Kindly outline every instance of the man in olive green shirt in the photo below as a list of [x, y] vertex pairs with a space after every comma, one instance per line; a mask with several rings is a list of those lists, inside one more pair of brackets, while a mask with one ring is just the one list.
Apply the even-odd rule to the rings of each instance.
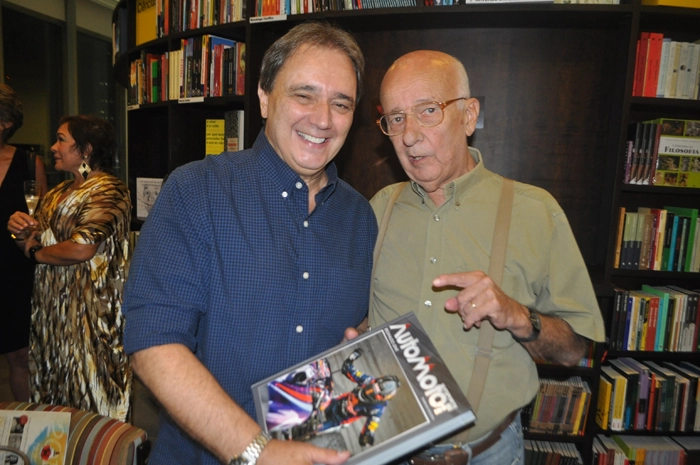
[[563, 211], [551, 195], [537, 187], [516, 183], [502, 285], [497, 286], [487, 274], [497, 207], [503, 178], [487, 170], [479, 151], [468, 147], [467, 138], [474, 132], [479, 111], [479, 101], [469, 97], [468, 77], [462, 63], [447, 54], [431, 51], [416, 51], [399, 58], [387, 71], [379, 92], [383, 112], [380, 127], [390, 138], [411, 183], [387, 186], [370, 201], [381, 224], [389, 197], [396, 188], [402, 189], [394, 206], [376, 265], [370, 325], [379, 325], [411, 310], [417, 315], [466, 394], [469, 388], [481, 323], [486, 319], [496, 328], [492, 356], [475, 424], [463, 448], [474, 456], [469, 464], [503, 464], [523, 455], [519, 410], [533, 399], [539, 386], [534, 358], [567, 365], [576, 365], [585, 353], [589, 340], [604, 341], [604, 326], [587, 270]]

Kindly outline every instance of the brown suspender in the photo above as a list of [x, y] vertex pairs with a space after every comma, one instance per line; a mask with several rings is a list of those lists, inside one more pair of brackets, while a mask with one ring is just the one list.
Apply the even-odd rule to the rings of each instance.
[[[503, 177], [503, 182], [498, 207], [492, 243], [491, 257], [488, 274], [495, 283], [500, 286], [503, 275], [514, 195], [514, 181]], [[477, 412], [483, 391], [492, 354], [492, 346], [495, 330], [489, 321], [483, 321], [480, 330], [474, 367], [467, 397], [475, 413]], [[374, 276], [382, 245], [393, 207], [398, 197], [408, 183], [406, 182], [396, 187], [388, 201], [380, 226], [374, 252], [374, 260], [371, 278], [369, 311], [372, 312], [372, 305], [374, 285]], [[466, 442], [469, 431], [468, 429], [460, 435], [461, 442]]]

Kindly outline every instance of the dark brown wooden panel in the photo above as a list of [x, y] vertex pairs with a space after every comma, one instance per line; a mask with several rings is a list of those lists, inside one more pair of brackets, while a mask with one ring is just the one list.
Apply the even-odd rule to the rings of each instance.
[[483, 97], [485, 128], [477, 130], [470, 143], [481, 150], [488, 168], [502, 175], [545, 188], [559, 201], [566, 212], [587, 262], [593, 263], [596, 247], [606, 248], [607, 234], [603, 238], [603, 245], [598, 244], [600, 207], [605, 196], [603, 170], [609, 157], [616, 157], [607, 148], [618, 136], [619, 121], [610, 121], [611, 108], [618, 104], [612, 94], [617, 50], [616, 33], [608, 30], [586, 29], [512, 28], [422, 30], [419, 35], [413, 30], [354, 32], [366, 55], [365, 96], [359, 106], [348, 142], [337, 158], [342, 177], [368, 198], [386, 185], [406, 178], [396, 160], [390, 143], [375, 125], [378, 91], [384, 72], [395, 59], [407, 52], [423, 48], [441, 50], [462, 60], [470, 76], [472, 95]]

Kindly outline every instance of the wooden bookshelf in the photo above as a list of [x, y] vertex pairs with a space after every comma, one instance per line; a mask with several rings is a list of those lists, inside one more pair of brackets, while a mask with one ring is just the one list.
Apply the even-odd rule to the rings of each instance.
[[[180, 39], [208, 33], [247, 43], [245, 96], [206, 99], [200, 103], [180, 104], [176, 101], [145, 105], [127, 112], [129, 184], [133, 190], [136, 177], [164, 177], [177, 166], [204, 157], [204, 119], [219, 117], [227, 110], [245, 109], [245, 145], [250, 148], [262, 126], [257, 91], [260, 64], [266, 48], [293, 26], [308, 19], [327, 20], [353, 32], [366, 56], [365, 97], [360, 101], [347, 142], [335, 159], [342, 177], [368, 198], [386, 185], [406, 179], [388, 139], [376, 128], [378, 89], [385, 70], [403, 53], [422, 48], [441, 50], [461, 59], [469, 73], [472, 95], [481, 98], [485, 127], [476, 131], [469, 144], [483, 151], [486, 166], [499, 174], [547, 189], [559, 202], [566, 213], [595, 284], [606, 321], [610, 314], [612, 285], [634, 287], [643, 283], [691, 285], [697, 277], [686, 274], [613, 269], [618, 208], [672, 204], [684, 207], [700, 203], [700, 189], [674, 189], [624, 185], [622, 181], [628, 124], [661, 116], [700, 120], [700, 101], [632, 97], [637, 38], [641, 30], [657, 30], [688, 41], [700, 40], [700, 9], [644, 6], [640, 0], [623, 1], [621, 5], [581, 5], [510, 3], [427, 7], [423, 6], [291, 15], [282, 21], [248, 23], [244, 21], [177, 33], [136, 47], [133, 33], [135, 0], [122, 0], [118, 7], [127, 9], [128, 49], [116, 58], [114, 70], [120, 83], [128, 84], [128, 62], [145, 50], [161, 51], [178, 49]], [[593, 393], [587, 428], [594, 432], [599, 365], [577, 371], [587, 379]], [[586, 463], [590, 462], [593, 432], [575, 441]], [[254, 11], [254, 0], [248, 0], [247, 11]]]

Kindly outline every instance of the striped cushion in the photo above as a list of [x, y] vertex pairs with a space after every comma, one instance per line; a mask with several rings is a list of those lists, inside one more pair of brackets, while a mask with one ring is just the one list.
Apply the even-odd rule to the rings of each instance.
[[145, 462], [145, 457], [138, 457], [142, 445], [146, 445], [144, 452], [147, 455], [147, 433], [142, 429], [120, 421], [94, 413], [62, 406], [21, 402], [0, 402], [0, 410], [29, 410], [67, 412], [71, 412], [71, 419], [66, 458], [66, 465], [137, 465]]

